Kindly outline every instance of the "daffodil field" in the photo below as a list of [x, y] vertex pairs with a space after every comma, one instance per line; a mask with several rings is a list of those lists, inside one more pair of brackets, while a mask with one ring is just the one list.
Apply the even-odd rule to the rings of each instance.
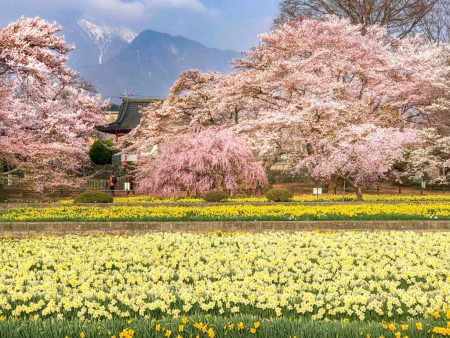
[[397, 203], [385, 204], [381, 203], [347, 204], [313, 205], [285, 204], [258, 205], [246, 204], [194, 205], [181, 206], [161, 205], [150, 206], [125, 205], [101, 207], [97, 206], [66, 206], [35, 208], [23, 208], [0, 210], [0, 221], [219, 221], [235, 220], [242, 221], [263, 220], [278, 221], [301, 220], [428, 220], [443, 220], [450, 219], [450, 203], [439, 202], [431, 203]]
[[[369, 202], [421, 202], [425, 201], [440, 202], [450, 202], [450, 194], [411, 195], [385, 194], [379, 195], [364, 195], [364, 201]], [[186, 203], [202, 203], [205, 201], [201, 198], [189, 197], [167, 198], [158, 198], [151, 196], [144, 195], [144, 196], [114, 197], [114, 203], [125, 203], [129, 204], [138, 203], [161, 204]], [[296, 195], [292, 198], [292, 202], [304, 203], [315, 202], [353, 202], [357, 200], [355, 194], [324, 194], [319, 196], [311, 195]], [[263, 196], [252, 196], [250, 197], [233, 197], [227, 200], [228, 202], [237, 203], [257, 203], [268, 202], [267, 198]], [[69, 204], [73, 203], [73, 200], [61, 200], [57, 203], [64, 204]]]
[[335, 232], [262, 233], [256, 234], [219, 232], [206, 234], [162, 233], [133, 236], [82, 236], [10, 238], [0, 238], [0, 335], [6, 338], [9, 331], [23, 337], [226, 337], [337, 337], [428, 337], [450, 335], [450, 255], [450, 232]]
[[[0, 337], [134, 338], [139, 337], [231, 337], [345, 337], [386, 338], [441, 337], [450, 336], [450, 232], [379, 231], [375, 232], [306, 232], [230, 233], [218, 231], [209, 233], [157, 233], [128, 236], [116, 235], [9, 237], [0, 237]], [[206, 204], [199, 198], [158, 199], [146, 196], [115, 198], [114, 203], [105, 205], [76, 205], [69, 201], [60, 201], [58, 205], [0, 209], [0, 222], [129, 221], [243, 221], [398, 220], [450, 220], [450, 195], [366, 195], [364, 203], [355, 203], [353, 195], [322, 195], [317, 203], [316, 196], [295, 196], [293, 203], [266, 203], [265, 197], [233, 198], [218, 204]]]

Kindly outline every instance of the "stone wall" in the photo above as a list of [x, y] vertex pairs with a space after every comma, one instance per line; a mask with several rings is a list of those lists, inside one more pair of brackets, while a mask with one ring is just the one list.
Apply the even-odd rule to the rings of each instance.
[[253, 232], [278, 231], [367, 231], [394, 230], [421, 231], [450, 231], [450, 221], [428, 221], [246, 221], [186, 222], [73, 222], [0, 222], [0, 236], [29, 236], [44, 234], [53, 234], [58, 235], [73, 234], [120, 233], [127, 234], [157, 232], [208, 232], [220, 230], [224, 231]]

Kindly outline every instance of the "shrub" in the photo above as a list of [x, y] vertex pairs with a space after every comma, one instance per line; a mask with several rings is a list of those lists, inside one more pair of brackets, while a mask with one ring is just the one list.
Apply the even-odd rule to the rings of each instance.
[[229, 197], [227, 192], [219, 190], [211, 190], [213, 191], [209, 191], [203, 194], [203, 197], [204, 201], [209, 202], [219, 202], [227, 200], [228, 196]]
[[98, 165], [102, 165], [111, 164], [112, 160], [113, 151], [110, 147], [108, 141], [96, 140], [91, 146], [89, 152], [89, 156], [93, 163]]
[[74, 198], [74, 203], [111, 203], [113, 202], [113, 198], [111, 194], [103, 192], [85, 192], [78, 195]]
[[293, 197], [293, 193], [290, 191], [286, 189], [271, 189], [266, 192], [265, 196], [269, 201], [278, 202], [287, 202], [291, 201]]

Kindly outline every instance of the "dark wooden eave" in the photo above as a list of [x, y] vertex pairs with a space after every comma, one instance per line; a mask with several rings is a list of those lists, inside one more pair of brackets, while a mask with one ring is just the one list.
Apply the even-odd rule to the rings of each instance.
[[162, 101], [159, 99], [148, 98], [142, 99], [128, 98], [124, 98], [122, 103], [120, 106], [118, 115], [116, 121], [112, 123], [95, 127], [98, 131], [111, 134], [119, 135], [123, 135], [129, 133], [133, 129], [139, 125], [141, 116], [140, 109], [147, 106], [153, 102]]

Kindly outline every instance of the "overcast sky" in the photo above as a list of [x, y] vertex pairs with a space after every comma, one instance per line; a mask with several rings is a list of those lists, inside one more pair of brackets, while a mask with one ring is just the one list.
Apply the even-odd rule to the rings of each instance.
[[53, 19], [63, 16], [77, 18], [83, 17], [100, 23], [112, 25], [124, 25], [138, 32], [147, 29], [151, 29], [175, 35], [182, 35], [202, 43], [210, 47], [225, 49], [245, 50], [252, 45], [257, 43], [257, 35], [268, 30], [274, 17], [277, 13], [279, 0], [0, 0], [0, 25], [3, 26], [21, 16], [38, 16], [48, 19]]

